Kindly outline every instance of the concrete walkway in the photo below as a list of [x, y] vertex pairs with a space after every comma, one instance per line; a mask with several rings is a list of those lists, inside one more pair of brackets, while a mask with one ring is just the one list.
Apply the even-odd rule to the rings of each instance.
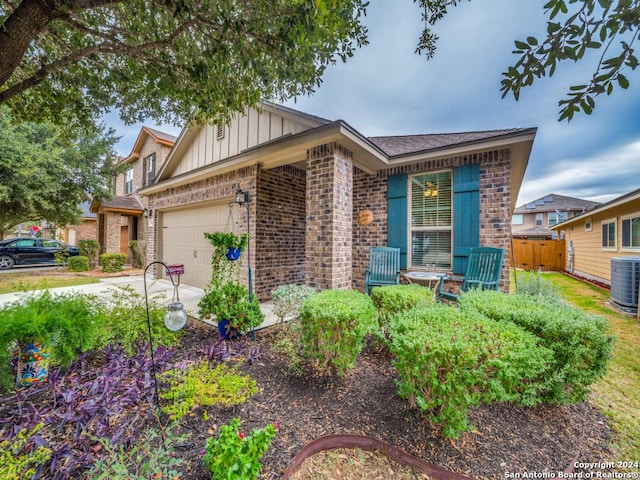
[[[144, 296], [144, 276], [135, 276], [104, 278], [98, 283], [49, 289], [54, 294], [74, 293], [102, 296], [111, 296], [114, 289], [126, 287], [130, 287], [137, 293]], [[184, 304], [187, 314], [198, 319], [198, 303], [204, 294], [204, 290], [199, 288], [181, 284], [178, 291], [180, 301]], [[172, 300], [173, 286], [169, 280], [161, 279], [157, 280], [147, 276], [147, 290], [150, 298], [160, 295], [160, 301], [168, 304]], [[278, 319], [274, 316], [271, 303], [262, 303], [261, 309], [265, 315], [265, 321], [257, 329], [275, 324]], [[0, 306], [18, 300], [22, 297], [35, 293], [31, 291], [5, 294], [0, 294]]]

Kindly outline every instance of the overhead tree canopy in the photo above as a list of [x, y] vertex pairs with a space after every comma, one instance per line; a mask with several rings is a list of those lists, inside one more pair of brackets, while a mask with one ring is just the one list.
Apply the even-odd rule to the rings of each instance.
[[[600, 60], [595, 67], [591, 78], [585, 78], [575, 85], [569, 87], [567, 98], [560, 100], [559, 120], [571, 120], [576, 112], [591, 114], [595, 106], [595, 97], [604, 93], [610, 95], [616, 87], [626, 89], [630, 84], [624, 72], [637, 69], [638, 63], [633, 47], [638, 38], [640, 19], [640, 0], [548, 0], [544, 7], [545, 13], [549, 18], [546, 37], [540, 40], [532, 36], [516, 41], [514, 53], [520, 57], [503, 75], [501, 89], [503, 98], [511, 93], [517, 101], [522, 88], [532, 85], [536, 79], [554, 74], [559, 63], [568, 60], [576, 62], [582, 59], [589, 50], [601, 51]], [[438, 38], [429, 27], [445, 16], [449, 7], [456, 7], [462, 0], [416, 0], [424, 10], [423, 17], [426, 27], [418, 43], [417, 52], [424, 52], [429, 59], [434, 55]]]
[[22, 222], [44, 220], [57, 225], [75, 224], [81, 214], [78, 205], [88, 199], [88, 194], [103, 198], [110, 198], [109, 185], [116, 171], [114, 148], [118, 138], [113, 136], [113, 130], [105, 131], [98, 129], [80, 134], [77, 138], [70, 139], [62, 129], [50, 124], [22, 123], [15, 122], [5, 108], [0, 108], [0, 186], [0, 240]]
[[316, 87], [326, 66], [351, 56], [354, 50], [367, 43], [366, 30], [360, 23], [367, 2], [361, 0], [0, 0], [0, 105], [6, 104], [18, 118], [25, 120], [49, 120], [59, 124], [87, 125], [114, 106], [118, 108], [124, 121], [130, 123], [153, 118], [162, 123], [183, 123], [186, 119], [215, 120], [227, 119], [231, 113], [264, 99], [276, 100], [311, 92]]

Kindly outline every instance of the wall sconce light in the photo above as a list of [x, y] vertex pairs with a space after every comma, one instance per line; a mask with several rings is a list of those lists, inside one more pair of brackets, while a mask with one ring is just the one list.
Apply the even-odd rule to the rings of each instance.
[[[147, 271], [152, 265], [159, 264], [164, 266], [174, 288], [172, 300], [169, 304], [164, 317], [164, 321], [166, 328], [172, 331], [177, 331], [184, 327], [186, 323], [187, 317], [183, 304], [179, 301], [178, 288], [180, 281], [180, 274], [184, 273], [184, 265], [173, 265], [169, 266], [163, 262], [159, 261], [155, 261], [150, 263], [145, 267], [143, 280], [144, 286], [148, 331], [152, 365], [152, 376], [154, 380], [155, 394], [155, 402], [158, 409], [160, 408], [158, 386], [156, 375], [155, 357], [153, 345], [151, 322], [150, 317], [147, 284]], [[175, 274], [177, 278], [177, 281], [173, 279]]]
[[235, 193], [236, 193], [236, 197], [235, 202], [240, 206], [242, 206], [249, 203], [249, 191], [245, 191], [241, 190], [238, 186], [238, 188]]
[[437, 187], [434, 183], [430, 182], [425, 182], [424, 196], [427, 198], [437, 197], [438, 196], [438, 192]]
[[151, 209], [147, 208], [144, 208], [143, 213], [143, 217], [145, 218], [149, 218], [152, 214], [153, 213]]

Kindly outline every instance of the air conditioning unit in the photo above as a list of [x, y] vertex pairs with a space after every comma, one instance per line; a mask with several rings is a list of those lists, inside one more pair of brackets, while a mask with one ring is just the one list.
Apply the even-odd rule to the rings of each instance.
[[638, 306], [638, 295], [640, 283], [640, 256], [634, 257], [620, 257], [611, 259], [611, 300], [622, 307], [626, 310], [637, 312]]

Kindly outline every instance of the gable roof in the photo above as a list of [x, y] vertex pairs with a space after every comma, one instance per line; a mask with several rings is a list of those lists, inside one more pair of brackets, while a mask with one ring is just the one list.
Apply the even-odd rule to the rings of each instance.
[[593, 209], [571, 218], [566, 221], [555, 225], [551, 228], [555, 230], [557, 229], [564, 228], [572, 223], [583, 219], [591, 215], [607, 211], [631, 202], [640, 200], [640, 188], [622, 195]]
[[159, 144], [172, 148], [178, 138], [175, 136], [159, 130], [144, 126], [143, 126], [140, 131], [129, 155], [119, 161], [122, 163], [127, 163], [139, 158], [140, 152], [145, 141], [149, 137], [154, 141]]
[[454, 146], [460, 146], [490, 139], [495, 139], [529, 130], [525, 128], [514, 128], [510, 129], [468, 132], [450, 133], [428, 134], [396, 136], [385, 136], [369, 137], [369, 140], [377, 146], [390, 157], [394, 157], [414, 153], [432, 151], [443, 149]]
[[535, 213], [559, 211], [574, 211], [585, 212], [601, 205], [601, 203], [573, 197], [565, 196], [551, 193], [538, 199], [515, 208], [514, 213], [518, 214]]
[[259, 164], [263, 168], [268, 169], [291, 164], [305, 169], [308, 148], [336, 141], [353, 152], [353, 165], [370, 174], [384, 169], [451, 156], [457, 156], [506, 148], [510, 149], [511, 184], [511, 210], [514, 206], [528, 162], [537, 128], [518, 128], [470, 132], [396, 136], [366, 137], [342, 120], [331, 121], [286, 107], [265, 102], [258, 105], [257, 109], [278, 114], [306, 126], [303, 130], [296, 133], [289, 133], [243, 149], [232, 155], [175, 175], [172, 170], [197, 137], [200, 126], [188, 126], [183, 129], [158, 174], [156, 183], [143, 189], [140, 193], [146, 195], [171, 187], [181, 186], [242, 167]]

